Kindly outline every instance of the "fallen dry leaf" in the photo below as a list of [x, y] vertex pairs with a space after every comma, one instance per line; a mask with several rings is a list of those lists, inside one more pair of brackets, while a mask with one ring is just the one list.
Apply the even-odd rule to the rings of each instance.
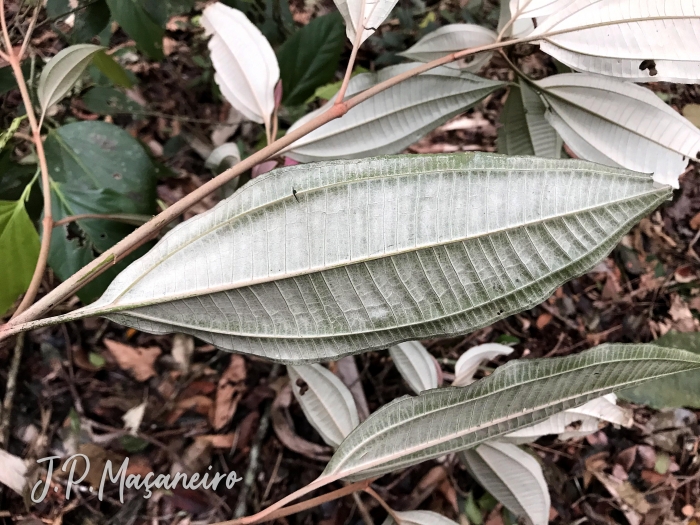
[[232, 432], [234, 433], [220, 434], [200, 435], [195, 438], [196, 440], [200, 440], [209, 444], [210, 447], [216, 449], [222, 449], [231, 450], [235, 448], [238, 436], [236, 432]]
[[551, 321], [553, 317], [550, 313], [545, 313], [540, 314], [537, 319], [536, 324], [537, 328], [541, 330], [548, 325]]
[[218, 383], [213, 421], [212, 425], [216, 430], [220, 430], [229, 423], [236, 411], [239, 402], [245, 390], [246, 370], [245, 361], [242, 356], [233, 354], [231, 357], [229, 365], [222, 375]]
[[191, 410], [201, 415], [211, 418], [213, 411], [214, 403], [212, 399], [202, 395], [196, 395], [180, 400], [177, 404], [174, 410], [169, 415], [167, 419], [168, 424], [173, 424], [186, 412]]
[[119, 367], [124, 370], [129, 371], [134, 378], [139, 381], [145, 381], [156, 375], [154, 364], [161, 353], [161, 349], [157, 347], [133, 347], [113, 340], [105, 339], [104, 343], [106, 347], [115, 359]]
[[3, 466], [0, 470], [0, 484], [4, 485], [21, 495], [26, 484], [27, 467], [23, 459], [13, 455], [0, 449], [0, 462]]

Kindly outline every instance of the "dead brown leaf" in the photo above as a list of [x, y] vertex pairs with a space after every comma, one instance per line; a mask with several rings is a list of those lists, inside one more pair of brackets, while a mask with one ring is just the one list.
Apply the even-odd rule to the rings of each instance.
[[245, 390], [246, 370], [245, 361], [242, 356], [233, 354], [231, 357], [229, 365], [222, 375], [218, 383], [215, 407], [212, 423], [214, 429], [219, 430], [226, 426], [232, 418], [236, 411], [239, 402]]
[[199, 414], [210, 418], [213, 411], [214, 403], [212, 399], [201, 395], [196, 395], [178, 401], [176, 407], [169, 415], [167, 419], [168, 424], [173, 424], [186, 412], [191, 410]]
[[104, 344], [115, 359], [119, 367], [124, 370], [129, 371], [134, 378], [139, 381], [145, 381], [156, 375], [154, 364], [161, 353], [161, 349], [157, 347], [133, 347], [113, 340], [105, 339]]

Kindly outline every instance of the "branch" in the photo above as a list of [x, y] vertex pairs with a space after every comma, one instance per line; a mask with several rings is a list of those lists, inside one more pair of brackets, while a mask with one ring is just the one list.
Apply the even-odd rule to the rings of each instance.
[[365, 11], [366, 0], [362, 0], [360, 7], [360, 15], [358, 19], [360, 22], [359, 27], [356, 31], [356, 34], [349, 60], [341, 86], [335, 98], [335, 104], [340, 104], [343, 102], [345, 95], [352, 73], [357, 54], [362, 42], [362, 37], [365, 29], [364, 25], [365, 21], [364, 11]]
[[42, 324], [33, 320], [39, 319], [52, 309], [61, 301], [72, 295], [83, 286], [99, 275], [109, 267], [155, 236], [161, 229], [199, 201], [225, 184], [328, 122], [343, 116], [349, 110], [375, 95], [392, 87], [409, 78], [476, 53], [494, 50], [514, 44], [530, 41], [530, 37], [520, 39], [494, 43], [457, 52], [414, 68], [378, 84], [339, 104], [333, 105], [325, 112], [248, 157], [184, 197], [123, 239], [46, 295], [35, 304], [0, 328], [0, 341], [15, 333], [28, 330]]
[[8, 59], [19, 88], [32, 132], [32, 139], [34, 143], [41, 171], [42, 189], [44, 205], [43, 231], [39, 256], [30, 284], [26, 293], [13, 316], [15, 318], [30, 306], [37, 295], [46, 266], [50, 249], [51, 233], [53, 227], [50, 184], [47, 163], [40, 132], [41, 128], [35, 116], [34, 109], [21, 68], [21, 58], [30, 40], [38, 12], [38, 7], [35, 11], [19, 53], [14, 52], [7, 26], [4, 0], [0, 0], [0, 23]]

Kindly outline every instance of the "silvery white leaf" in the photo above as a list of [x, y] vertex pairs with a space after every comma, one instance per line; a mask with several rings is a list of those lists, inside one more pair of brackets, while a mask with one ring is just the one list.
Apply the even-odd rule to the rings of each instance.
[[[401, 521], [401, 525], [458, 525], [454, 521], [432, 511], [418, 510], [413, 511], [394, 512]], [[386, 520], [383, 523], [383, 525], [396, 525], [396, 521], [391, 516], [387, 516]]]
[[487, 343], [471, 348], [462, 354], [455, 365], [455, 379], [451, 386], [466, 386], [474, 381], [473, 377], [481, 363], [491, 360], [500, 355], [510, 355], [514, 350], [510, 347], [496, 343]]
[[528, 19], [546, 17], [562, 9], [571, 3], [571, 0], [510, 0], [510, 10], [511, 16], [515, 16], [519, 19]]
[[[518, 38], [526, 36], [534, 30], [535, 26], [532, 18], [518, 18], [511, 23], [511, 19], [510, 0], [500, 0], [500, 9], [497, 33], [500, 34], [505, 29], [503, 36], [508, 37]], [[506, 29], [506, 24], [511, 24], [507, 27]]]
[[[542, 436], [558, 434], [561, 440], [584, 436], [597, 431], [601, 420], [627, 427], [632, 425], [632, 416], [628, 411], [616, 405], [617, 398], [613, 393], [593, 400], [579, 407], [555, 414], [548, 419], [533, 426], [524, 428], [503, 437], [504, 441], [515, 443], [525, 443], [534, 441]], [[580, 424], [576, 429], [568, 428], [574, 423]]]
[[547, 419], [551, 414], [576, 407], [603, 395], [653, 378], [700, 367], [700, 356], [694, 353], [650, 345], [618, 345], [601, 346], [578, 354], [560, 358], [514, 360], [496, 370], [493, 374], [466, 387], [434, 389], [415, 396], [407, 396], [389, 403], [374, 413], [343, 441], [319, 479], [326, 480], [345, 479], [354, 480], [371, 478], [453, 452], [469, 449], [503, 435]]
[[104, 47], [88, 44], [76, 44], [63, 49], [48, 62], [41, 73], [37, 90], [37, 94], [43, 115], [49, 107], [61, 100], [75, 84], [89, 64], [95, 54], [105, 49]]
[[460, 459], [475, 479], [484, 488], [517, 517], [526, 517], [535, 525], [547, 525], [549, 521], [550, 496], [541, 466], [535, 458], [515, 445], [494, 441], [459, 453]]
[[219, 1], [205, 8], [201, 18], [202, 24], [211, 37], [209, 44], [212, 62], [216, 72], [214, 78], [222, 93], [231, 105], [251, 121], [265, 124], [269, 129], [271, 115], [275, 107], [274, 90], [280, 75], [277, 59], [268, 41], [241, 11], [228, 7]]
[[363, 43], [367, 38], [373, 34], [389, 15], [396, 4], [398, 0], [334, 0], [334, 1], [346, 24], [346, 33], [348, 38], [353, 45], [355, 41], [357, 28], [361, 26], [365, 28], [360, 43]]
[[393, 361], [402, 376], [413, 390], [417, 393], [438, 387], [438, 376], [435, 362], [432, 357], [421, 343], [417, 341], [408, 341], [391, 347], [389, 351]]
[[[334, 159], [354, 159], [375, 155], [399, 153], [408, 146], [452, 117], [467, 110], [504, 84], [447, 68], [441, 67], [409, 79], [384, 91], [352, 108], [342, 118], [331, 121], [300, 139], [287, 148], [286, 155], [300, 162], [310, 162]], [[414, 68], [417, 64], [403, 64], [386, 68], [377, 73], [366, 73], [353, 77], [349, 84], [347, 95], [353, 95], [387, 79]], [[333, 105], [334, 99], [322, 107], [295, 122], [289, 131], [296, 129]]]
[[215, 169], [221, 166], [222, 162], [226, 162], [226, 167], [229, 168], [240, 162], [241, 158], [239, 149], [236, 143], [231, 142], [225, 143], [213, 149], [205, 161], [205, 166], [210, 169]]
[[118, 275], [98, 302], [64, 316], [35, 322], [31, 327], [98, 314], [150, 333], [185, 332], [225, 349], [294, 364], [330, 360], [371, 349], [384, 349], [400, 342], [469, 332], [540, 303], [565, 281], [586, 271], [609, 253], [629, 228], [670, 196], [671, 188], [657, 185], [647, 176], [576, 160], [556, 160], [477, 153], [442, 155], [409, 155], [329, 162], [280, 168], [258, 177], [212, 209], [173, 228], [150, 251]]
[[664, 81], [694, 83], [700, 79], [700, 4], [696, 0], [680, 1], [638, 0], [573, 0], [562, 3], [556, 2], [557, 8], [547, 19], [541, 22], [531, 36], [542, 36], [541, 49], [574, 69], [639, 82]]
[[[498, 34], [491, 30], [475, 24], [448, 24], [428, 34], [407, 50], [399, 55], [422, 62], [429, 62], [454, 52], [495, 43]], [[448, 67], [452, 67], [475, 73], [479, 71], [491, 58], [493, 52], [485, 52], [448, 64]]]
[[288, 366], [288, 372], [291, 382], [293, 392], [310, 424], [316, 429], [326, 443], [336, 448], [359, 423], [358, 412], [352, 395], [346, 386], [332, 372], [320, 365], [313, 364], [304, 366]]
[[498, 131], [498, 152], [510, 155], [535, 155], [541, 157], [560, 158], [563, 144], [561, 137], [545, 118], [546, 107], [537, 93], [525, 82], [521, 80], [519, 86], [512, 86], [506, 102], [500, 116], [501, 126]]
[[[0, 464], [2, 464], [0, 471], [0, 483], [20, 495], [24, 493], [25, 488], [27, 484], [27, 479], [28, 470], [27, 465], [23, 459], [19, 457], [9, 453], [0, 448]], [[41, 493], [38, 489], [36, 497]]]
[[577, 156], [596, 162], [653, 174], [656, 181], [678, 187], [678, 177], [685, 170], [690, 158], [696, 158], [700, 149], [700, 130], [662, 101], [652, 91], [631, 83], [594, 75], [570, 73], [551, 76], [536, 83], [542, 90], [541, 94], [549, 108], [547, 119]]

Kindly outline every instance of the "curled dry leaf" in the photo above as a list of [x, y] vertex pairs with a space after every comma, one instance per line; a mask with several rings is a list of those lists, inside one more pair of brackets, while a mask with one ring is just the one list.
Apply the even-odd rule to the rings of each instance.
[[104, 47], [88, 44], [76, 44], [62, 50], [48, 62], [42, 71], [37, 89], [37, 94], [43, 115], [49, 107], [61, 100], [75, 84], [89, 64], [95, 54], [102, 51]]
[[[184, 332], [223, 348], [288, 363], [320, 362], [367, 350], [387, 348], [402, 341], [466, 333], [535, 305], [550, 296], [560, 284], [594, 266], [640, 218], [669, 197], [672, 188], [653, 184], [651, 177], [576, 160], [565, 161], [480, 154], [410, 155], [283, 167], [257, 178], [214, 208], [171, 229], [156, 246], [117, 277], [100, 300], [80, 310], [36, 324], [100, 315], [149, 333]], [[508, 207], [502, 206], [504, 195], [515, 196]]]
[[[340, 119], [333, 120], [295, 142], [285, 150], [287, 156], [301, 162], [311, 162], [332, 159], [354, 159], [377, 155], [398, 153], [430, 131], [452, 117], [469, 109], [504, 84], [445, 67], [440, 67], [411, 78], [387, 89], [352, 108]], [[352, 96], [374, 85], [415, 67], [414, 63], [388, 67], [376, 73], [366, 73], [354, 76], [348, 84], [347, 96]], [[322, 107], [300, 119], [291, 126], [289, 132], [294, 130], [328, 109], [334, 104], [335, 97]]]
[[486, 378], [466, 387], [430, 390], [418, 396], [405, 396], [386, 405], [372, 415], [345, 438], [319, 479], [340, 479], [357, 480], [377, 476], [452, 452], [468, 449], [494, 438], [543, 421], [553, 412], [574, 408], [602, 395], [652, 379], [700, 367], [700, 357], [689, 352], [650, 345], [605, 345], [568, 357], [511, 361]]
[[480, 365], [484, 362], [489, 361], [501, 355], [510, 355], [514, 350], [510, 347], [497, 343], [486, 343], [472, 348], [462, 354], [455, 365], [455, 378], [452, 384], [454, 386], [465, 386], [475, 381], [473, 377]]
[[334, 0], [334, 1], [346, 24], [346, 33], [350, 42], [354, 44], [358, 27], [364, 28], [360, 43], [363, 43], [367, 38], [373, 34], [389, 15], [396, 4], [398, 0]]
[[516, 516], [529, 518], [533, 525], [547, 525], [549, 521], [550, 496], [541, 466], [535, 458], [515, 445], [494, 441], [459, 453], [460, 459], [472, 475], [483, 487]]
[[[435, 512], [422, 510], [414, 510], [416, 511], [395, 512], [396, 516], [400, 519], [402, 525], [457, 525], [457, 523]], [[382, 525], [396, 525], [396, 522], [392, 516], [388, 516]]]
[[336, 448], [359, 423], [359, 418], [356, 406], [351, 393], [338, 377], [322, 366], [317, 364], [303, 366], [287, 366], [293, 392], [303, 411], [310, 423], [318, 432], [327, 444]]
[[114, 358], [121, 369], [129, 371], [134, 378], [138, 381], [145, 381], [156, 375], [154, 367], [156, 361], [161, 353], [161, 349], [157, 347], [133, 347], [113, 340], [105, 339], [104, 344]]
[[245, 361], [242, 356], [234, 354], [231, 357], [229, 365], [219, 380], [217, 388], [213, 425], [214, 429], [219, 430], [226, 426], [234, 415], [241, 397], [245, 391], [246, 369]]
[[610, 166], [624, 167], [640, 172], [654, 174], [654, 180], [678, 188], [678, 178], [684, 171], [690, 159], [696, 157], [700, 149], [700, 130], [666, 104], [652, 91], [634, 84], [600, 76], [583, 74], [561, 74], [552, 76], [537, 82], [537, 86], [542, 89], [541, 94], [549, 109], [545, 117], [562, 137], [564, 141], [578, 157]]
[[203, 12], [201, 21], [208, 34], [212, 35], [209, 44], [212, 62], [215, 70], [215, 80], [228, 102], [250, 120], [264, 124], [270, 130], [270, 119], [275, 106], [274, 90], [280, 75], [277, 59], [269, 43], [263, 35], [248, 19], [242, 12], [218, 2], [207, 7]]
[[291, 403], [292, 395], [292, 389], [291, 385], [287, 384], [280, 390], [273, 403], [271, 409], [271, 420], [274, 431], [281, 443], [287, 448], [304, 456], [317, 461], [327, 461], [331, 458], [332, 450], [330, 447], [322, 446], [304, 439], [294, 432], [292, 420], [287, 410]]
[[[442, 57], [450, 53], [494, 43], [497, 38], [497, 34], [491, 30], [475, 24], [449, 24], [427, 34], [414, 45], [399, 55], [421, 62], [428, 62]], [[478, 72], [483, 66], [487, 64], [492, 56], [492, 52], [486, 52], [453, 62], [447, 66], [474, 73]]]
[[432, 389], [438, 387], [438, 375], [435, 361], [422, 344], [417, 341], [409, 341], [391, 347], [389, 351], [393, 361], [402, 376], [413, 390], [418, 394], [423, 391]]
[[[621, 0], [563, 0], [554, 3], [551, 15], [540, 23], [530, 36], [541, 36], [541, 49], [576, 70], [625, 79], [638, 82], [663, 81], [693, 83], [700, 78], [700, 3], [693, 1]], [[648, 114], [645, 119], [655, 122]], [[545, 4], [550, 2], [546, 1], [533, 4]]]

